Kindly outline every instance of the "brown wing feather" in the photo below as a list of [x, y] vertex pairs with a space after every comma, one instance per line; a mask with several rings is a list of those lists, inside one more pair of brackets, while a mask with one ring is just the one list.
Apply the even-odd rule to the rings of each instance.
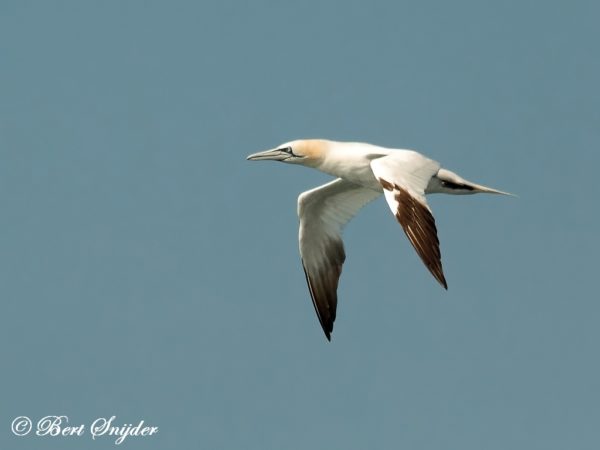
[[407, 190], [396, 184], [380, 179], [380, 182], [384, 189], [393, 192], [398, 203], [398, 209], [395, 215], [402, 227], [409, 240], [425, 265], [432, 274], [445, 289], [447, 289], [447, 283], [444, 276], [435, 220], [428, 207], [410, 194]]

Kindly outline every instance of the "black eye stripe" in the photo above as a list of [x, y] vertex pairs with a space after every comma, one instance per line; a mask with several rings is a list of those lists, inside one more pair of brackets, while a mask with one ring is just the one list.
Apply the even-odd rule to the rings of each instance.
[[285, 152], [293, 156], [298, 156], [294, 154], [291, 147], [284, 147], [286, 148], [282, 148], [279, 150]]

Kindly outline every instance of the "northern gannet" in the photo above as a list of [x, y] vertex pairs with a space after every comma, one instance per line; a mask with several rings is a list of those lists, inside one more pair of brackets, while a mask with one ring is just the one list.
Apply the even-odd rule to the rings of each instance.
[[338, 283], [345, 257], [341, 233], [344, 226], [362, 207], [383, 193], [390, 208], [422, 261], [439, 283], [447, 290], [447, 285], [443, 271], [435, 221], [424, 195], [433, 193], [462, 194], [489, 193], [507, 195], [511, 194], [470, 182], [450, 171], [442, 168], [440, 164], [415, 151], [385, 148], [365, 143], [340, 142], [318, 139], [289, 141], [273, 149], [249, 155], [246, 160], [273, 160], [310, 167], [334, 176], [335, 180], [302, 193], [298, 196], [299, 236], [299, 249], [308, 286], [315, 310], [326, 337], [330, 340], [336, 315]]

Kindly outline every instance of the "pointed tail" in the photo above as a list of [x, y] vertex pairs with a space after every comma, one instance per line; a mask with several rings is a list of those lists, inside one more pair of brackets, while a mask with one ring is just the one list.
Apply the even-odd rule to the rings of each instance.
[[440, 169], [434, 178], [428, 187], [429, 192], [437, 192], [451, 194], [465, 194], [486, 193], [504, 195], [515, 197], [518, 197], [514, 194], [474, 183], [466, 180], [454, 173], [446, 169]]

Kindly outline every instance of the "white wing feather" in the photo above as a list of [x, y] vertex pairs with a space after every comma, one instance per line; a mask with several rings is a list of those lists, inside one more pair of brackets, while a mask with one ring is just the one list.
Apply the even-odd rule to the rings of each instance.
[[339, 178], [331, 182], [301, 194], [298, 199], [298, 215], [300, 220], [299, 239], [299, 248], [308, 285], [314, 307], [326, 337], [330, 339], [336, 314], [337, 300], [337, 287], [345, 256], [341, 233], [344, 226], [364, 205], [378, 197], [382, 193]]

